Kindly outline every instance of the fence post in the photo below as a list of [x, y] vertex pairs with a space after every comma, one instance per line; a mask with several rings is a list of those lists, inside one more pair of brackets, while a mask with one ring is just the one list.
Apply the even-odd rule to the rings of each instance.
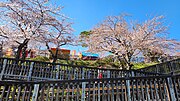
[[[86, 82], [82, 82], [82, 92], [81, 101], [85, 101], [85, 94]], [[83, 80], [85, 75], [83, 74], [85, 74], [84, 71], [84, 69], [85, 68], [81, 67], [82, 71], [81, 69], [82, 73], [81, 75], [82, 77]]]
[[156, 70], [155, 69], [156, 73], [159, 73], [158, 69], [161, 67], [159, 65], [159, 68], [157, 64], [156, 66], [155, 64]]
[[34, 62], [31, 62], [30, 68], [27, 80], [30, 81], [32, 76], [32, 72], [34, 64]]
[[132, 77], [136, 76], [134, 75], [134, 71], [131, 71], [131, 77]]
[[148, 80], [146, 78], [145, 83], [145, 87], [147, 99], [147, 101], [150, 101], [150, 97], [148, 87], [149, 89], [148, 85], [149, 86], [147, 82]]
[[40, 84], [34, 84], [34, 89], [32, 99], [32, 101], [37, 101], [38, 99], [39, 87]]
[[56, 71], [57, 69], [56, 75], [56, 79], [61, 79], [59, 78], [60, 72], [59, 74], [60, 70], [60, 65], [56, 65]]
[[174, 90], [172, 81], [172, 77], [168, 77], [167, 80], [168, 84], [167, 82], [169, 93], [170, 93], [170, 97], [171, 101], [176, 101], [175, 93]]
[[170, 62], [171, 72], [173, 75], [175, 71], [174, 68], [175, 70], [175, 66], [173, 66], [173, 62]]
[[6, 66], [7, 62], [7, 59], [4, 59], [2, 69], [0, 77], [0, 80], [2, 80]]
[[131, 97], [130, 88], [130, 80], [126, 80], [126, 84], [127, 96], [127, 101], [131, 101]]
[[98, 101], [100, 101], [100, 93], [101, 95], [100, 90], [100, 84], [101, 82], [100, 81], [96, 83], [98, 83]]
[[110, 73], [111, 73], [108, 69], [107, 74], [107, 78], [110, 78]]

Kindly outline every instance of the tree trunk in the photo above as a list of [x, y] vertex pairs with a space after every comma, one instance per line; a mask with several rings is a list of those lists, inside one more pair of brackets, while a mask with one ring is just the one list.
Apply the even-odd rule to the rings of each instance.
[[57, 59], [57, 57], [55, 57], [54, 56], [53, 61], [52, 63], [56, 63]]
[[58, 57], [57, 58], [58, 54], [58, 47], [56, 47], [56, 51], [54, 55], [53, 53], [49, 46], [47, 42], [46, 41], [46, 46], [51, 55], [53, 60], [52, 59], [52, 63], [55, 63], [57, 61]]
[[119, 58], [118, 58], [121, 63], [122, 67], [122, 69], [129, 70], [131, 70], [133, 65], [132, 63], [131, 65], [131, 61], [129, 60], [131, 60], [131, 56], [129, 55], [125, 55], [125, 53], [122, 57], [124, 58], [120, 58], [120, 55], [119, 57], [118, 55]]
[[0, 44], [0, 57], [3, 57], [3, 44]]
[[23, 47], [22, 52], [22, 60], [25, 60], [26, 58], [26, 54], [27, 44]]
[[119, 55], [118, 57], [118, 61], [119, 61], [121, 65], [121, 69], [126, 70], [127, 70], [127, 63], [125, 59], [120, 57]]
[[22, 59], [25, 60], [26, 56], [26, 51], [28, 43], [30, 39], [26, 39], [22, 42], [24, 43], [19, 43], [19, 44], [16, 56], [16, 57], [14, 58], [19, 59], [21, 58], [21, 54], [22, 52]]
[[54, 56], [53, 59], [53, 63], [55, 63], [57, 61], [58, 57], [58, 47], [56, 47], [56, 51]]

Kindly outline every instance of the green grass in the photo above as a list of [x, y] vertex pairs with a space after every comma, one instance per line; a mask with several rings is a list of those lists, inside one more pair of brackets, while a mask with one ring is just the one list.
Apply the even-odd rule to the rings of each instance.
[[147, 67], [152, 65], [159, 64], [154, 62], [153, 62], [151, 63], [134, 63], [133, 66], [134, 64], [133, 69], [139, 69]]
[[[111, 59], [107, 59], [95, 60], [85, 60], [87, 61], [81, 60], [59, 60], [58, 58], [57, 63], [72, 65], [86, 66], [90, 66], [97, 67], [102, 66], [108, 68], [118, 68], [120, 67], [120, 63], [116, 61], [116, 62], [111, 61]], [[133, 63], [134, 67], [133, 65], [133, 69], [139, 69], [147, 67], [153, 65], [158, 64], [157, 62], [154, 62], [150, 63]], [[51, 60], [46, 57], [40, 56], [38, 56], [35, 58], [29, 60], [34, 60], [48, 62]]]

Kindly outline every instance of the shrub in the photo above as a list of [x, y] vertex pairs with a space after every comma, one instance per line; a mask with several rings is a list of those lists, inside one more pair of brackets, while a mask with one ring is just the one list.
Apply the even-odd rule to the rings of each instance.
[[49, 62], [51, 60], [47, 57], [43, 56], [38, 56], [29, 60], [41, 61], [45, 62]]

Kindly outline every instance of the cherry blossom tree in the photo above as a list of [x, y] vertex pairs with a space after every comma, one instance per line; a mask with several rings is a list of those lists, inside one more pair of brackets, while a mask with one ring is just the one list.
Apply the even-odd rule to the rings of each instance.
[[136, 55], [140, 53], [144, 53], [145, 54], [147, 50], [152, 53], [154, 52], [162, 54], [169, 54], [177, 49], [177, 46], [179, 46], [179, 42], [169, 39], [165, 37], [167, 33], [168, 28], [164, 23], [164, 16], [156, 16], [145, 21], [140, 23], [134, 20], [127, 20], [127, 16], [125, 15], [122, 15], [118, 16], [110, 16], [106, 18], [103, 22], [97, 25], [91, 30], [87, 40], [85, 40], [85, 44], [86, 43], [88, 47], [88, 51], [93, 52], [109, 52], [113, 54], [118, 57], [118, 58], [121, 63], [124, 62], [126, 66], [121, 68], [124, 69], [131, 69], [132, 65], [131, 62], [131, 58]]
[[[53, 36], [56, 34], [61, 33], [62, 30], [67, 30], [70, 28], [62, 27], [67, 25], [64, 25], [69, 18], [63, 15], [61, 12], [62, 7], [53, 5], [54, 6], [51, 6], [49, 0], [8, 0], [4, 2], [0, 2], [1, 12], [1, 19], [2, 23], [0, 26], [4, 26], [5, 27], [1, 27], [1, 33], [2, 35], [7, 37], [10, 41], [9, 40], [10, 43], [18, 45], [18, 49], [16, 57], [18, 60], [20, 57], [20, 52], [25, 53], [29, 43], [32, 41], [37, 41], [38, 37], [40, 37], [45, 34], [50, 34], [48, 35]], [[59, 39], [64, 37], [65, 35], [70, 33], [65, 33], [58, 36]], [[26, 59], [24, 53], [22, 59]], [[61, 41], [65, 41], [66, 40], [62, 39]], [[52, 41], [54, 40], [50, 40], [48, 41]], [[65, 38], [70, 38], [68, 37], [67, 37]]]
[[[74, 44], [73, 43], [75, 39], [73, 33], [72, 35], [73, 30], [71, 26], [73, 24], [71, 23], [62, 22], [62, 24], [58, 23], [56, 27], [57, 28], [59, 29], [57, 30], [58, 29], [54, 30], [52, 27], [51, 31], [53, 32], [46, 32], [45, 34], [41, 34], [38, 38], [37, 36], [37, 41], [41, 42], [42, 44], [43, 42], [43, 46], [44, 44], [50, 53], [53, 60], [52, 62], [55, 63], [58, 58], [58, 52], [61, 46], [68, 45]], [[56, 50], [54, 54], [53, 51], [51, 49], [52, 46], [56, 48]]]
[[6, 27], [2, 26], [0, 28], [0, 56], [2, 57], [4, 53], [4, 50], [6, 50], [11, 47], [8, 46], [12, 46], [9, 44], [12, 44], [10, 40], [9, 41], [9, 37], [7, 37], [7, 33], [5, 33], [2, 29], [1, 31], [2, 27], [4, 27], [2, 28], [8, 30], [8, 28], [4, 28]]

